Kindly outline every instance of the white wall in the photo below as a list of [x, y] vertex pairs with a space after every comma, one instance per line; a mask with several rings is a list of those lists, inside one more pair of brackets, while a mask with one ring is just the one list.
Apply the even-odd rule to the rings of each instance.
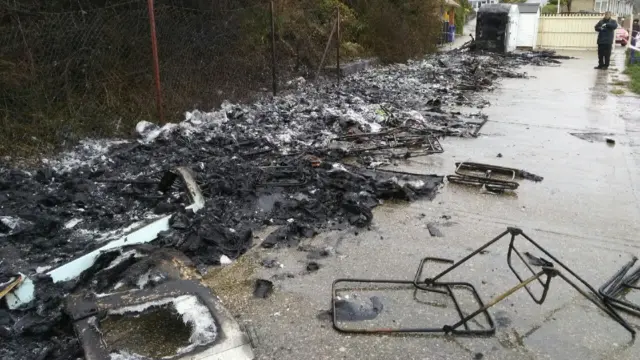
[[535, 48], [537, 43], [537, 38], [539, 19], [539, 14], [520, 13], [519, 17], [518, 34], [517, 43], [517, 47], [526, 47]]

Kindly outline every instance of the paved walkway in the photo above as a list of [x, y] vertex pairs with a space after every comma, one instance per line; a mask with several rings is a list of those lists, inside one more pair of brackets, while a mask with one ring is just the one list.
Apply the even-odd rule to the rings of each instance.
[[456, 35], [456, 37], [452, 43], [447, 43], [440, 48], [444, 51], [458, 48], [467, 42], [471, 40], [472, 35], [475, 39], [476, 18], [467, 23], [464, 27], [463, 34], [461, 35]]

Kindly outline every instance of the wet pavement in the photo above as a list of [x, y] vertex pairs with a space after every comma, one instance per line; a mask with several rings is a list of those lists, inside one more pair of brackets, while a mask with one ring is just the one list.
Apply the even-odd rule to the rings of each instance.
[[[622, 70], [622, 53], [618, 50], [614, 56], [619, 68], [604, 72], [594, 71], [595, 53], [572, 53], [580, 59], [569, 60], [559, 67], [531, 67], [526, 69], [535, 79], [503, 79], [501, 88], [488, 96], [493, 105], [483, 110], [490, 118], [477, 139], [448, 138], [442, 141], [445, 153], [415, 159], [399, 165], [397, 170], [445, 175], [454, 173], [454, 162], [467, 160], [523, 169], [545, 177], [540, 184], [523, 180], [515, 195], [497, 195], [447, 182], [433, 202], [393, 203], [375, 209], [374, 230], [357, 233], [330, 232], [318, 236], [306, 244], [324, 250], [319, 253], [294, 249], [277, 251], [253, 250], [244, 259], [209, 277], [206, 281], [252, 332], [259, 359], [274, 359], [636, 359], [640, 346], [626, 331], [562, 281], [553, 281], [547, 301], [540, 307], [521, 291], [490, 309], [498, 328], [495, 336], [485, 337], [348, 335], [335, 331], [325, 312], [330, 306], [332, 280], [346, 277], [412, 280], [420, 258], [430, 256], [458, 259], [511, 226], [518, 226], [597, 288], [634, 255], [640, 255], [639, 229], [640, 207], [640, 116], [637, 112], [640, 98], [612, 95], [611, 79]], [[437, 326], [452, 318], [445, 308], [416, 303], [406, 291], [361, 291], [361, 300], [376, 295], [384, 304], [375, 324], [382, 326]], [[447, 278], [476, 284], [485, 302], [518, 282], [506, 265], [507, 244], [505, 240]], [[274, 293], [266, 299], [251, 299], [252, 283], [242, 280], [247, 274], [274, 281]], [[599, 133], [615, 140], [615, 145], [607, 144], [603, 136], [583, 139], [571, 133]], [[259, 265], [264, 258], [276, 258], [279, 265], [267, 269]], [[434, 223], [443, 236], [431, 236], [426, 226]], [[321, 265], [317, 271], [307, 270], [310, 260]], [[627, 318], [636, 327], [640, 328], [640, 318]]]

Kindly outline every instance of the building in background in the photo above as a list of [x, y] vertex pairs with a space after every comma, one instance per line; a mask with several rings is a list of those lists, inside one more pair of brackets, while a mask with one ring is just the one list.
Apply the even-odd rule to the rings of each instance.
[[606, 11], [610, 11], [614, 14], [619, 16], [630, 15], [633, 10], [633, 1], [629, 0], [572, 0], [571, 5], [571, 12], [594, 12], [603, 13]]
[[480, 7], [484, 5], [492, 4], [496, 4], [500, 2], [497, 0], [469, 0], [470, 3], [475, 11], [477, 12]]

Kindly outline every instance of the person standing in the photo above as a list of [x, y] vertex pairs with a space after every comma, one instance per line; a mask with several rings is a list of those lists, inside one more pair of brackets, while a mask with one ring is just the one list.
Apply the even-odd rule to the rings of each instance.
[[598, 65], [595, 69], [607, 70], [610, 64], [610, 58], [615, 37], [615, 30], [618, 25], [616, 21], [611, 18], [611, 12], [607, 11], [603, 19], [598, 22], [595, 27], [595, 31], [598, 32], [598, 37], [597, 41], [598, 47]]

